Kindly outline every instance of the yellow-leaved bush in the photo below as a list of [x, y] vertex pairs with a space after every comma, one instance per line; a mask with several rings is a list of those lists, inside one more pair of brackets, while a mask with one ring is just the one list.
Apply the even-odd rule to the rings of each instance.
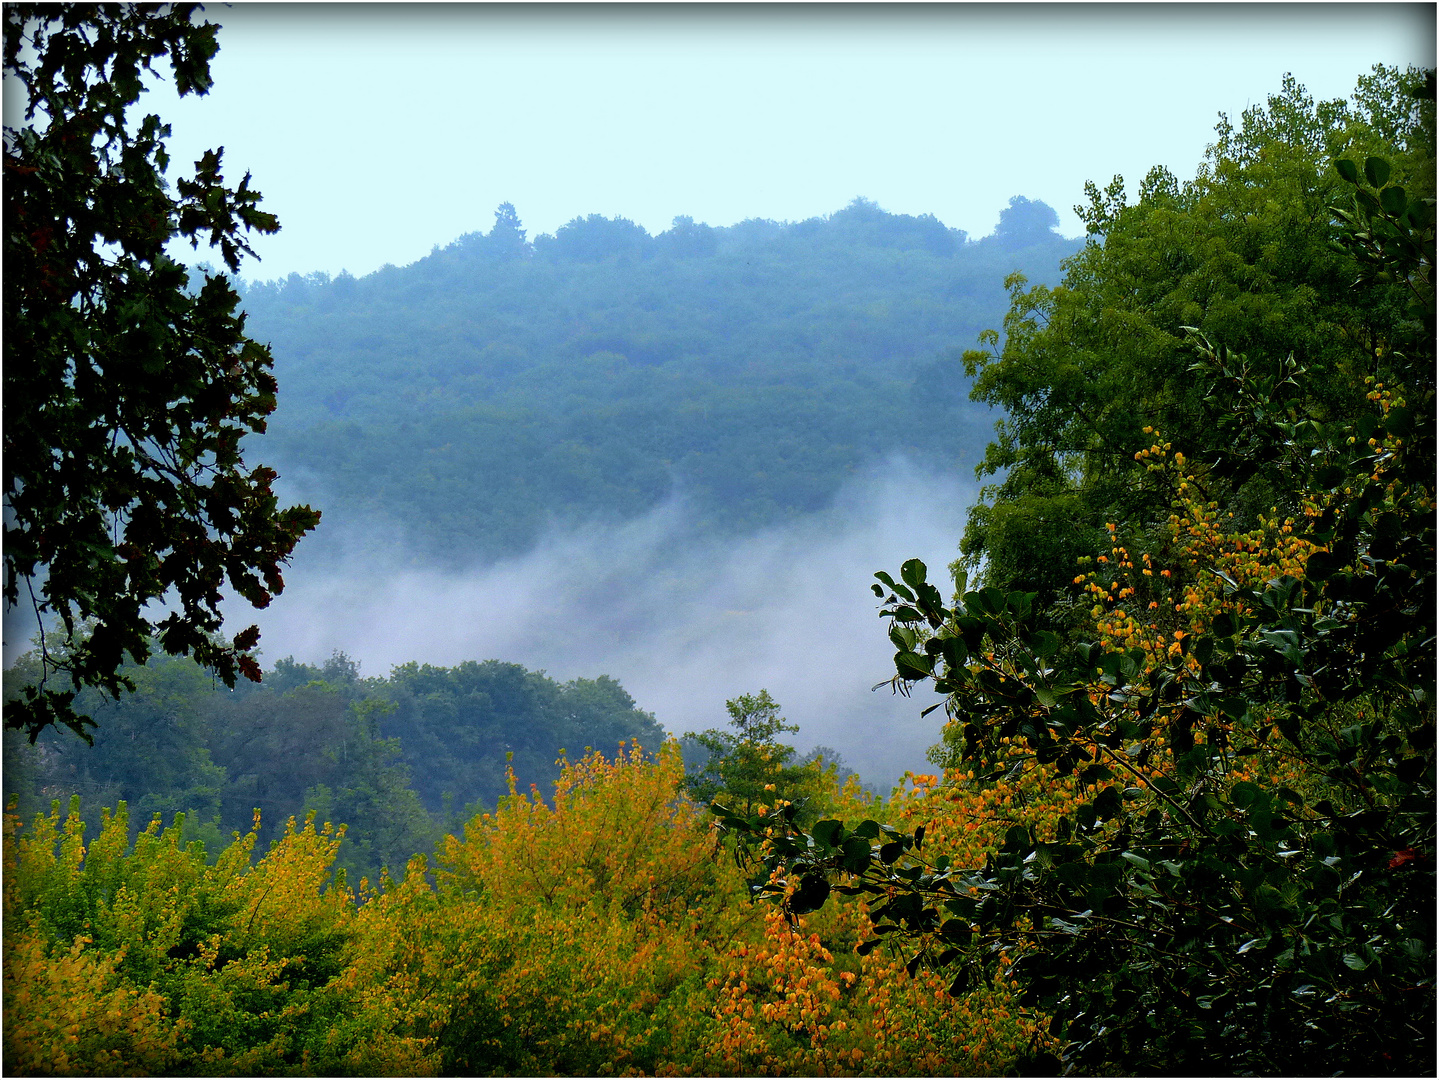
[[[1036, 1034], [1038, 1019], [1022, 1015], [1004, 978], [956, 999], [934, 974], [905, 975], [904, 957], [853, 949], [870, 934], [865, 905], [852, 898], [790, 923], [771, 905], [754, 905], [732, 853], [717, 845], [707, 812], [682, 795], [683, 763], [676, 744], [649, 755], [636, 746], [564, 763], [552, 798], [517, 791], [444, 842], [434, 863], [417, 855], [402, 876], [351, 889], [330, 875], [344, 830], [292, 821], [284, 837], [257, 861], [254, 833], [237, 839], [209, 865], [198, 845], [181, 846], [181, 824], [162, 831], [155, 820], [130, 843], [124, 807], [109, 817], [87, 851], [77, 812], [62, 822], [58, 808], [25, 828], [8, 816], [5, 840], [5, 1061], [12, 1070], [100, 1074], [194, 1071], [202, 1073], [808, 1075], [1000, 1073]], [[923, 777], [884, 808], [853, 784], [830, 795], [830, 813], [925, 818], [959, 857], [978, 857], [1003, 827], [1002, 806], [956, 804]], [[990, 814], [976, 832], [972, 813]]]
[[[158, 817], [130, 843], [125, 806], [105, 818], [100, 834], [86, 850], [76, 801], [62, 824], [58, 805], [25, 830], [13, 813], [5, 816], [4, 1051], [6, 1069], [77, 1074], [151, 1073], [178, 1069], [233, 1074], [328, 1070], [336, 1065], [331, 1018], [357, 1011], [327, 988], [337, 971], [356, 911], [348, 889], [327, 882], [341, 833], [294, 822], [258, 863], [252, 862], [255, 833], [239, 837], [208, 866], [202, 848], [181, 846], [182, 821], [162, 832]], [[370, 1034], [351, 1025], [357, 1041]]]
[[432, 1045], [445, 1072], [566, 1073], [656, 1072], [689, 1060], [706, 1011], [703, 974], [714, 953], [714, 942], [726, 940], [760, 918], [745, 898], [743, 884], [711, 840], [705, 814], [678, 794], [684, 764], [673, 744], [650, 757], [636, 745], [611, 760], [596, 751], [564, 765], [550, 804], [535, 791], [511, 794], [498, 808], [469, 822], [463, 839], [446, 838], [432, 889], [424, 859], [413, 861], [403, 882], [364, 903], [357, 919], [353, 969], [345, 977], [398, 1018], [394, 1031]]

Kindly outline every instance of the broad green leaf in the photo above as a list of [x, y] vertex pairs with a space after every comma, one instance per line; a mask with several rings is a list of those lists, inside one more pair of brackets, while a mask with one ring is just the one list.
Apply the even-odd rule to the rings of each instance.
[[851, 835], [842, 842], [842, 865], [845, 870], [855, 874], [861, 874], [868, 868], [872, 855], [872, 847], [868, 839], [857, 835]]
[[1126, 851], [1121, 853], [1121, 857], [1134, 865], [1140, 869], [1147, 872], [1151, 869], [1150, 861], [1132, 852]]
[[895, 654], [895, 663], [898, 674], [906, 680], [913, 681], [931, 677], [933, 673], [933, 660], [926, 656], [908, 651], [902, 651]]
[[913, 588], [917, 588], [922, 584], [926, 583], [927, 568], [923, 562], [915, 557], [904, 562], [901, 567], [901, 575], [904, 581]]
[[867, 817], [856, 826], [852, 836], [861, 837], [865, 837], [867, 841], [879, 836], [879, 822]]
[[1231, 803], [1237, 808], [1244, 809], [1253, 805], [1263, 794], [1262, 790], [1256, 785], [1249, 781], [1240, 781], [1231, 787], [1230, 796]]
[[837, 846], [844, 830], [842, 822], [834, 819], [825, 819], [816, 823], [810, 833], [817, 842], [827, 847]]
[[1343, 565], [1342, 560], [1330, 551], [1322, 550], [1311, 554], [1306, 562], [1305, 574], [1309, 580], [1322, 581], [1328, 578]]
[[830, 884], [822, 874], [812, 873], [802, 877], [800, 885], [790, 899], [790, 909], [796, 914], [805, 914], [817, 910], [823, 906], [830, 893]]

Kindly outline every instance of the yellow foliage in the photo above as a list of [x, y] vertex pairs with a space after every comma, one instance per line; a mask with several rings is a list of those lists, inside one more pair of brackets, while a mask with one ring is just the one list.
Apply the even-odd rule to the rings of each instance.
[[48, 950], [43, 933], [32, 923], [14, 930], [7, 919], [4, 959], [4, 1064], [8, 1073], [27, 1075], [153, 1075], [171, 1069], [182, 1059], [176, 1045], [183, 1025], [166, 1017], [163, 997], [154, 991], [129, 985], [115, 970], [119, 957], [98, 955], [86, 937], [77, 937], [68, 950]]
[[[1136, 686], [1143, 689], [1152, 673], [1177, 660], [1195, 672], [1199, 662], [1187, 652], [1187, 639], [1207, 632], [1222, 613], [1241, 619], [1252, 612], [1230, 585], [1259, 589], [1281, 577], [1303, 578], [1309, 557], [1324, 548], [1302, 538], [1301, 522], [1272, 510], [1249, 531], [1235, 531], [1214, 501], [1206, 501], [1195, 465], [1156, 438], [1156, 444], [1136, 457], [1148, 459], [1146, 468], [1174, 490], [1173, 511], [1164, 527], [1164, 543], [1157, 553], [1134, 556], [1122, 542], [1114, 525], [1110, 523], [1110, 558], [1099, 557], [1115, 570], [1076, 577], [1095, 602], [1092, 611], [1101, 646], [1112, 649], [1139, 650], [1143, 657]], [[1303, 786], [1301, 768], [1223, 720], [1214, 719], [1193, 736], [1198, 744], [1218, 735], [1234, 749], [1258, 750], [1252, 757], [1230, 758], [1226, 773], [1231, 781], [1251, 780], [1265, 786]], [[1173, 771], [1173, 755], [1161, 734], [1145, 739], [1144, 766], [1131, 770], [1128, 782], [1145, 787], [1150, 779]], [[1303, 498], [1300, 505], [1306, 522], [1323, 514], [1325, 504], [1314, 498]], [[1092, 700], [1102, 709], [1106, 708], [1106, 694], [1098, 686]]]
[[649, 760], [637, 744], [610, 760], [596, 750], [577, 762], [564, 762], [549, 806], [533, 788], [528, 795], [512, 792], [493, 815], [483, 814], [467, 824], [463, 843], [449, 836], [444, 843], [441, 880], [459, 889], [479, 889], [492, 902], [506, 908], [530, 905], [617, 907], [630, 913], [640, 910], [672, 911], [710, 884], [715, 851], [707, 829], [708, 815], [677, 794], [684, 767], [677, 744], [670, 743]]
[[[341, 837], [333, 828], [291, 822], [284, 837], [252, 866], [255, 833], [235, 841], [211, 867], [155, 821], [128, 846], [123, 806], [86, 852], [78, 817], [41, 816], [24, 836], [12, 814], [6, 821], [6, 1055], [10, 1066], [87, 1073], [194, 1071], [210, 1074], [334, 1073], [359, 1075], [510, 1074], [981, 1074], [1002, 1071], [1037, 1029], [1001, 983], [953, 1000], [937, 975], [905, 976], [901, 957], [853, 952], [870, 930], [863, 904], [837, 901], [792, 927], [769, 905], [753, 905], [730, 854], [718, 848], [705, 813], [681, 794], [682, 760], [673, 744], [651, 758], [635, 747], [611, 760], [594, 753], [565, 766], [551, 801], [518, 792], [445, 843], [437, 872], [417, 855], [402, 878], [352, 893], [327, 881]], [[1004, 830], [1004, 802], [959, 805], [935, 777], [919, 777], [886, 811], [853, 784], [830, 797], [836, 814], [931, 820], [933, 841], [976, 853]], [[1041, 804], [1027, 778], [1010, 793], [1030, 809]]]
[[[1242, 587], [1262, 587], [1267, 581], [1286, 575], [1302, 578], [1308, 557], [1322, 548], [1297, 536], [1295, 519], [1260, 516], [1257, 528], [1241, 533], [1227, 530], [1229, 515], [1222, 516], [1217, 502], [1206, 501], [1197, 471], [1181, 452], [1170, 456], [1168, 443], [1160, 444], [1157, 434], [1155, 445], [1135, 456], [1175, 493], [1160, 553], [1134, 555], [1121, 541], [1116, 524], [1109, 523], [1110, 553], [1097, 559], [1113, 571], [1084, 573], [1075, 579], [1096, 602], [1093, 613], [1101, 644], [1112, 649], [1141, 649], [1146, 656], [1145, 670], [1153, 670], [1181, 654], [1180, 641], [1187, 635], [1204, 633], [1220, 613], [1247, 614], [1246, 605], [1227, 594], [1221, 574]], [[1303, 504], [1306, 517], [1316, 517], [1322, 509], [1311, 500]]]
[[463, 839], [447, 838], [434, 891], [426, 881], [424, 860], [413, 862], [402, 883], [389, 885], [359, 911], [351, 967], [340, 980], [374, 1012], [393, 1017], [391, 1030], [450, 1071], [646, 1073], [691, 1056], [696, 1027], [706, 1025], [701, 977], [714, 952], [710, 940], [730, 938], [755, 918], [733, 868], [717, 853], [703, 814], [678, 793], [684, 767], [674, 744], [650, 759], [637, 746], [611, 760], [596, 752], [564, 765], [550, 805], [535, 792], [511, 795], [496, 811], [469, 822]]
[[[355, 916], [348, 892], [324, 887], [340, 839], [332, 831], [292, 825], [256, 867], [249, 865], [255, 834], [237, 840], [209, 867], [200, 852], [180, 847], [181, 823], [161, 832], [157, 818], [129, 844], [125, 805], [105, 817], [100, 834], [86, 852], [82, 824], [73, 805], [62, 828], [58, 808], [38, 817], [27, 836], [14, 814], [6, 814], [4, 895], [7, 1064], [50, 1060], [49, 1069], [72, 1073], [150, 1072], [174, 1066], [240, 1074], [305, 1069], [316, 1012], [346, 1011], [348, 1005], [325, 990], [324, 956], [337, 950]], [[132, 1019], [124, 1025], [105, 1018], [126, 1010]], [[77, 1042], [70, 1024], [89, 1032]]]
[[1003, 1073], [1032, 1040], [1042, 1042], [1039, 1018], [1023, 1014], [1015, 1002], [1013, 986], [999, 982], [956, 998], [948, 995], [948, 979], [929, 971], [908, 977], [902, 959], [877, 950], [864, 957], [828, 948], [825, 937], [855, 940], [870, 933], [863, 904], [833, 903], [790, 926], [776, 907], [766, 911], [763, 940], [736, 944], [725, 954], [720, 972], [709, 981], [719, 1022], [699, 1063], [704, 1074], [779, 1075], [989, 1075]]

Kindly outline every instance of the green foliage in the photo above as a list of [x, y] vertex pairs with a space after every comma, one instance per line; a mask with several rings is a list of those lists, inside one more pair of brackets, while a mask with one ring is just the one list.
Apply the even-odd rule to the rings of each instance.
[[719, 229], [678, 218], [673, 229], [652, 238], [633, 223], [590, 215], [530, 244], [503, 206], [489, 235], [470, 234], [408, 267], [331, 280], [324, 275], [244, 286], [251, 327], [273, 345], [287, 394], [265, 443], [293, 475], [303, 471], [335, 520], [392, 520], [407, 551], [445, 564], [524, 551], [552, 526], [631, 518], [679, 495], [699, 531], [737, 534], [825, 508], [845, 480], [899, 452], [939, 467], [978, 460], [990, 422], [989, 410], [968, 401], [969, 379], [956, 361], [940, 394], [931, 384], [930, 360], [998, 318], [1006, 301], [999, 281], [1015, 268], [1048, 282], [1077, 244], [1053, 234], [1018, 245], [992, 238], [974, 242], [930, 217], [896, 215], [861, 200], [825, 218], [789, 224], [755, 221]]
[[[1252, 370], [1269, 372], [1290, 358], [1309, 378], [1276, 388], [1282, 397], [1303, 396], [1303, 408], [1323, 421], [1354, 419], [1364, 377], [1376, 373], [1374, 344], [1405, 302], [1403, 285], [1373, 278], [1354, 288], [1362, 263], [1355, 248], [1334, 246], [1340, 224], [1328, 210], [1343, 181], [1329, 165], [1334, 156], [1381, 154], [1394, 162], [1395, 184], [1419, 196], [1433, 195], [1434, 125], [1433, 102], [1417, 96], [1425, 75], [1380, 67], [1361, 80], [1352, 102], [1314, 102], [1290, 77], [1266, 105], [1246, 109], [1237, 125], [1221, 116], [1216, 138], [1193, 181], [1182, 184], [1161, 167], [1149, 172], [1131, 204], [1120, 176], [1103, 190], [1089, 183], [1080, 213], [1090, 236], [1084, 249], [1067, 262], [1063, 286], [1027, 288], [1021, 277], [1010, 278], [1011, 304], [1003, 332], [985, 337], [990, 350], [966, 353], [977, 399], [1005, 410], [978, 474], [997, 477], [971, 515], [961, 546], [966, 566], [982, 568], [990, 585], [1037, 590], [1041, 607], [1069, 594], [1067, 569], [1094, 547], [1106, 522], [1126, 521], [1143, 530], [1166, 516], [1169, 495], [1131, 482], [1129, 464], [1154, 426], [1194, 458], [1204, 459], [1227, 445], [1203, 408], [1204, 385], [1191, 376], [1190, 327], [1249, 358]], [[1277, 497], [1268, 486], [1236, 479], [1213, 493], [1249, 523]]]
[[778, 741], [787, 732], [798, 732], [799, 726], [787, 723], [779, 713], [780, 707], [763, 688], [757, 695], [745, 694], [726, 702], [732, 732], [713, 729], [684, 735], [686, 742], [702, 755], [698, 767], [686, 776], [684, 788], [701, 806], [720, 800], [749, 816], [762, 805], [773, 806], [782, 801], [794, 802], [819, 792], [821, 773], [817, 760], [797, 761], [793, 746]]
[[[212, 852], [219, 850], [221, 805], [228, 772], [213, 758], [206, 707], [216, 696], [215, 680], [187, 659], [162, 657], [142, 666], [130, 663], [121, 670], [135, 688], [118, 701], [105, 700], [93, 689], [78, 696], [77, 705], [99, 723], [89, 747], [55, 731], [42, 733], [33, 748], [21, 732], [6, 732], [5, 785], [7, 796], [20, 795], [21, 812], [27, 816], [38, 813], [54, 799], [82, 794], [81, 815], [98, 828], [101, 808], [127, 801], [143, 821], [158, 813], [168, 820], [183, 812], [187, 842], [207, 834]], [[35, 679], [40, 660], [35, 652], [25, 654], [5, 676], [7, 696]], [[253, 804], [230, 824], [234, 830], [248, 827]]]
[[472, 661], [448, 668], [410, 663], [393, 669], [386, 690], [396, 709], [384, 717], [383, 731], [399, 739], [421, 800], [433, 814], [443, 810], [446, 795], [462, 806], [492, 808], [508, 791], [507, 771], [512, 770], [524, 785], [545, 783], [560, 774], [557, 759], [566, 751], [577, 753], [593, 748], [612, 753], [621, 742], [630, 741], [655, 749], [665, 741], [665, 731], [652, 715], [638, 709], [630, 695], [612, 678], [578, 679], [562, 684], [516, 664]]
[[1044, 203], [1030, 200], [1022, 196], [1013, 196], [1008, 206], [1002, 213], [994, 237], [1003, 245], [1012, 249], [1020, 249], [1053, 240], [1059, 221], [1058, 214]]
[[[798, 915], [844, 892], [873, 896], [876, 939], [905, 944], [911, 972], [927, 964], [954, 974], [953, 994], [1010, 957], [1027, 1005], [1050, 1017], [1063, 1057], [1046, 1053], [1028, 1067], [1100, 1072], [1428, 1074], [1434, 1070], [1435, 871], [1434, 199], [1405, 191], [1392, 162], [1371, 153], [1360, 164], [1338, 157], [1328, 190], [1344, 287], [1386, 286], [1385, 304], [1369, 314], [1367, 391], [1342, 409], [1331, 406], [1345, 325], [1310, 327], [1337, 337], [1332, 363], [1245, 359], [1196, 332], [1190, 339], [1191, 377], [1218, 459], [1209, 471], [1129, 466], [1136, 490], [1170, 476], [1176, 523], [1197, 538], [1191, 558], [1216, 550], [1218, 502], [1199, 503], [1191, 491], [1260, 478], [1303, 515], [1302, 537], [1236, 545], [1251, 569], [1240, 579], [1214, 564], [1175, 567], [1198, 608], [1202, 588], [1192, 571], [1210, 571], [1215, 604], [1169, 647], [1123, 647], [1120, 609], [1101, 617], [1099, 641], [1069, 640], [1049, 630], [1034, 592], [980, 588], [946, 602], [916, 559], [875, 587], [890, 618], [898, 688], [929, 680], [946, 698], [948, 751], [964, 784], [999, 785], [1029, 773], [1079, 796], [1074, 809], [1044, 823], [1021, 815], [981, 866], [953, 867], [947, 855], [924, 852], [925, 831], [821, 820], [806, 833], [786, 811], [763, 822], [716, 808], [723, 829], [759, 846], [759, 889]], [[1216, 162], [1216, 171], [1274, 162], [1259, 153]], [[1271, 119], [1292, 125], [1310, 114], [1271, 105]]]
[[[7, 608], [23, 602], [60, 627], [44, 636], [35, 679], [6, 710], [6, 724], [36, 735], [59, 723], [88, 739], [91, 720], [74, 709], [76, 691], [95, 686], [114, 698], [131, 687], [121, 670], [125, 654], [142, 663], [156, 643], [170, 655], [190, 655], [232, 686], [238, 673], [258, 679], [255, 626], [226, 642], [217, 639], [223, 583], [259, 608], [284, 587], [279, 569], [319, 515], [305, 506], [281, 509], [270, 487], [277, 474], [263, 466], [247, 470], [239, 449], [243, 435], [263, 432], [277, 392], [268, 350], [247, 337], [237, 294], [223, 275], [209, 275], [193, 290], [185, 268], [164, 253], [175, 237], [216, 246], [232, 273], [249, 250], [245, 234], [277, 230], [276, 218], [260, 209], [248, 175], [233, 189], [223, 182], [220, 151], [208, 151], [171, 194], [166, 181], [168, 126], [150, 114], [136, 125], [126, 116], [161, 61], [167, 61], [181, 95], [207, 92], [218, 26], [193, 20], [199, 6], [98, 8], [14, 4], [4, 8], [4, 76], [25, 98], [23, 124], [5, 127], [5, 460], [4, 595]], [[155, 603], [178, 605], [157, 622], [149, 609]]]

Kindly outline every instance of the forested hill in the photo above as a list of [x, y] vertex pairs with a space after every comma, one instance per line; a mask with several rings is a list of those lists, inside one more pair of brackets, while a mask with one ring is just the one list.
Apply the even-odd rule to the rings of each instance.
[[1003, 279], [1017, 269], [1036, 282], [1058, 282], [1061, 261], [1081, 245], [1058, 236], [1051, 207], [1016, 196], [993, 235], [975, 242], [933, 218], [890, 214], [862, 198], [828, 217], [788, 224], [756, 219], [717, 229], [682, 218], [657, 236], [624, 219], [591, 215], [530, 241], [510, 205], [501, 206], [490, 232], [468, 234], [407, 268], [386, 267], [363, 278], [320, 275], [241, 285], [250, 333], [273, 346], [282, 400], [262, 452], [298, 494], [325, 509], [332, 539], [355, 521], [392, 520], [412, 553], [427, 560], [457, 563], [524, 550], [551, 524], [630, 518], [680, 493], [703, 530], [744, 531], [825, 507], [843, 480], [897, 452], [943, 467], [975, 463], [993, 431], [987, 409], [971, 404], [959, 354], [984, 329], [998, 325], [1007, 306]]

